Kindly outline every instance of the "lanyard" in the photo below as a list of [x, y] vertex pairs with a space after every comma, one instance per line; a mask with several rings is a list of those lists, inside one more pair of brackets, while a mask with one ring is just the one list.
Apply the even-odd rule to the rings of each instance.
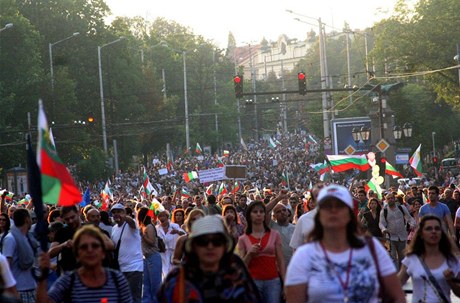
[[320, 242], [320, 245], [324, 254], [324, 255], [329, 267], [333, 270], [337, 277], [340, 283], [344, 293], [344, 303], [348, 302], [348, 290], [349, 280], [351, 269], [351, 264], [353, 252], [353, 250], [351, 247], [350, 250], [348, 262], [345, 283], [342, 279], [339, 273], [335, 270], [335, 266], [329, 258], [326, 250], [322, 242]]

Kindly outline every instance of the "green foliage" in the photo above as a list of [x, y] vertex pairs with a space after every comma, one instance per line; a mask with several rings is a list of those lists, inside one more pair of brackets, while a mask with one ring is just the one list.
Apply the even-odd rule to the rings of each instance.
[[105, 156], [103, 152], [99, 149], [91, 148], [84, 154], [82, 159], [77, 163], [77, 173], [80, 180], [88, 181], [93, 182], [106, 178], [109, 174], [110, 171], [107, 165]]

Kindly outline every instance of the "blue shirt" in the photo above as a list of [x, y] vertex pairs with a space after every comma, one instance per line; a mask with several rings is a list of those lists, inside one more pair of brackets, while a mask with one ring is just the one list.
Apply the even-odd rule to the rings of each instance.
[[421, 207], [419, 211], [419, 217], [423, 217], [424, 215], [431, 214], [436, 216], [440, 218], [442, 222], [443, 222], [446, 215], [451, 215], [449, 208], [445, 204], [438, 202], [434, 208], [430, 204], [426, 204]]

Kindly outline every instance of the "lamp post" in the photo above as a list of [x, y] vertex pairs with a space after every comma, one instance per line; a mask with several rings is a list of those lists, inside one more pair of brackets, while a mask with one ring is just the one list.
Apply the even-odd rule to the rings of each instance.
[[103, 85], [102, 72], [101, 53], [101, 49], [105, 47], [113, 44], [125, 39], [125, 37], [121, 37], [111, 42], [98, 47], [98, 59], [99, 81], [100, 88], [101, 108], [101, 114], [102, 126], [103, 142], [104, 152], [107, 157], [108, 154], [107, 139], [106, 126], [105, 109], [104, 98]]
[[[458, 44], [456, 45], [457, 49], [457, 53], [455, 57], [454, 58], [455, 61], [457, 61], [457, 64], [460, 64], [460, 44]], [[458, 71], [459, 85], [460, 87], [460, 68], [459, 66]]]
[[184, 85], [184, 99], [185, 117], [185, 121], [186, 143], [186, 147], [188, 151], [190, 147], [189, 120], [188, 108], [187, 81], [187, 77], [186, 56], [186, 51], [184, 50], [177, 50], [173, 48], [172, 48], [165, 42], [160, 42], [159, 46], [160, 45], [170, 49], [178, 53], [182, 54], [183, 63]]
[[[412, 136], [412, 132], [413, 128], [411, 123], [407, 122], [402, 126], [396, 125], [393, 128], [393, 134], [396, 141], [399, 141], [403, 136], [403, 134], [405, 138], [411, 138]], [[395, 149], [395, 165], [397, 164], [396, 161], [396, 155], [397, 153]]]
[[364, 143], [364, 147], [366, 146], [370, 136], [370, 130], [368, 127], [364, 126], [360, 127], [362, 128], [354, 127], [352, 130], [352, 136], [358, 148], [359, 148], [359, 143], [362, 142]]
[[13, 27], [13, 23], [8, 23], [2, 28], [0, 28], [0, 32], [4, 31], [5, 30]]
[[52, 107], [53, 116], [53, 120], [55, 120], [55, 103], [54, 90], [55, 92], [54, 77], [53, 58], [53, 54], [52, 50], [53, 46], [79, 35], [79, 31], [72, 34], [72, 35], [53, 43], [49, 43], [49, 55], [50, 67], [51, 87]]

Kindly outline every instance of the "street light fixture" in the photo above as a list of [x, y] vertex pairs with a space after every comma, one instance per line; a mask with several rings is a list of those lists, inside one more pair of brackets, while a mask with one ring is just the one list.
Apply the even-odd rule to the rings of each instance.
[[13, 23], [6, 23], [4, 27], [0, 29], [0, 33], [1, 32], [5, 30], [13, 27]]
[[412, 137], [412, 129], [413, 131], [412, 124], [407, 122], [403, 125], [402, 129], [400, 126], [396, 125], [393, 128], [393, 133], [394, 137], [396, 140], [400, 140], [401, 139], [403, 134], [404, 134], [404, 137], [408, 138]]
[[105, 107], [104, 100], [103, 85], [102, 72], [101, 53], [101, 49], [105, 47], [114, 44], [126, 38], [122, 36], [122, 37], [119, 38], [111, 42], [98, 47], [98, 60], [99, 78], [100, 90], [101, 106], [102, 126], [103, 142], [104, 152], [106, 156], [108, 155], [107, 136], [106, 128]]
[[353, 139], [357, 145], [358, 147], [359, 145], [359, 143], [362, 142], [366, 145], [369, 139], [370, 135], [370, 130], [368, 127], [364, 126], [360, 127], [362, 128], [354, 127], [352, 130], [352, 135]]
[[55, 89], [54, 82], [54, 77], [53, 58], [52, 47], [60, 43], [77, 36], [81, 33], [77, 32], [76, 32], [72, 34], [72, 35], [53, 43], [49, 43], [49, 55], [50, 67], [51, 87], [51, 95], [53, 104], [52, 108], [53, 114], [53, 120], [55, 120], [55, 102], [54, 93]]

